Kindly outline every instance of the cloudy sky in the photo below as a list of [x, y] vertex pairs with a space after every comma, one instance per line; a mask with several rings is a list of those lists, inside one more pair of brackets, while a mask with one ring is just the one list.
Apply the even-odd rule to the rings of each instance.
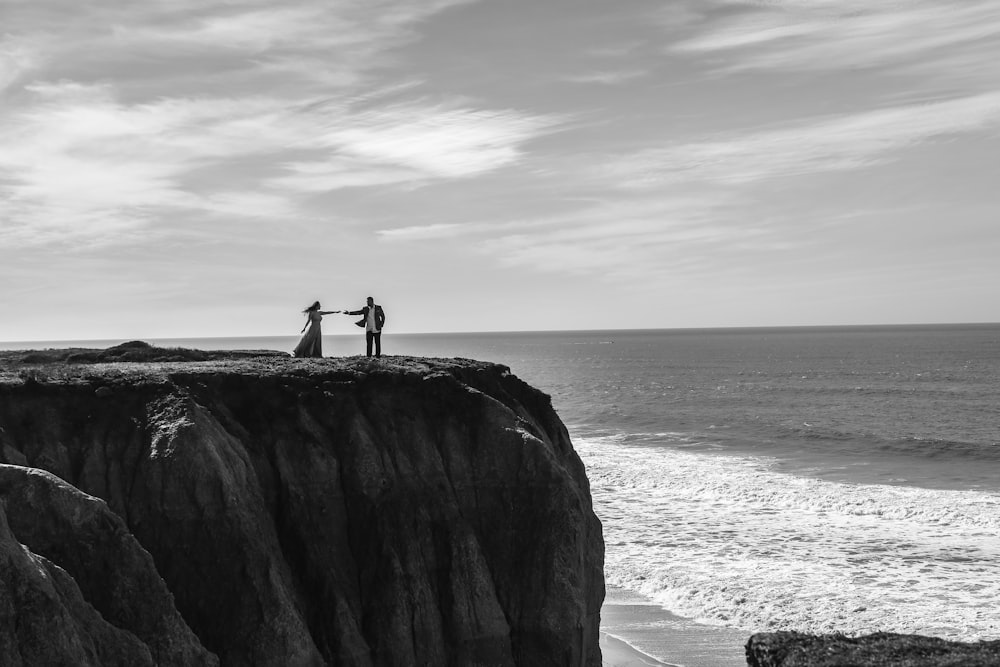
[[[289, 0], [0, 0], [0, 341], [297, 334], [302, 308], [318, 298], [327, 309], [358, 308], [370, 293], [385, 306], [393, 332], [1000, 321], [1000, 5], [994, 0]], [[325, 327], [326, 333], [351, 332], [346, 317]]]

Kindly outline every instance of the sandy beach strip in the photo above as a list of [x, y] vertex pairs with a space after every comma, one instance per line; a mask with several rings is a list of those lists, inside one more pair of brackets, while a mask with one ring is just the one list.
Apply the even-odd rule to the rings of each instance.
[[600, 637], [600, 646], [602, 653], [602, 667], [676, 667], [658, 660], [639, 651], [620, 638], [601, 632]]
[[626, 590], [609, 586], [601, 613], [601, 644], [604, 667], [645, 667], [665, 665], [679, 667], [746, 667], [744, 646], [751, 632], [701, 624], [675, 615], [644, 597]]

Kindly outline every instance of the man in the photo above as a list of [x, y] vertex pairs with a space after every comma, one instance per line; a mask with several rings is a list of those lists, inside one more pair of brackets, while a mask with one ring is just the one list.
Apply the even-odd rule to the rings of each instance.
[[373, 297], [369, 296], [367, 299], [367, 305], [360, 310], [352, 311], [344, 311], [345, 314], [352, 315], [361, 315], [364, 317], [356, 323], [357, 326], [365, 328], [366, 336], [366, 356], [371, 358], [374, 341], [375, 357], [381, 357], [381, 330], [385, 321], [385, 317], [384, 312], [381, 306], [375, 304]]

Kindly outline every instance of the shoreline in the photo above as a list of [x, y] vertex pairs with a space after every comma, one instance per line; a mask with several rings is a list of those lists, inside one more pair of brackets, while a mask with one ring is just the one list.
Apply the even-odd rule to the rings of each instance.
[[602, 667], [682, 667], [663, 662], [638, 650], [623, 639], [601, 630], [600, 635], [600, 646], [602, 654]]
[[607, 593], [601, 612], [601, 645], [604, 667], [746, 667], [745, 645], [752, 632], [703, 624], [673, 614], [651, 600], [637, 593], [607, 584]]

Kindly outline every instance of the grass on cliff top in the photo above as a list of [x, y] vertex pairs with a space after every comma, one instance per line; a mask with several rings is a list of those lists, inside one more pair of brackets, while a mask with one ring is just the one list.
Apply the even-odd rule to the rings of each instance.
[[289, 357], [287, 353], [269, 350], [240, 350], [210, 351], [182, 348], [167, 348], [157, 347], [142, 341], [132, 341], [104, 349], [72, 348], [0, 352], [0, 363], [7, 366], [62, 364], [88, 364], [126, 362], [169, 362], [206, 361], [260, 357]]
[[361, 356], [296, 359], [286, 352], [271, 350], [206, 350], [156, 347], [142, 341], [132, 341], [104, 349], [70, 348], [36, 350], [0, 351], [0, 384], [29, 382], [70, 381], [84, 377], [137, 375], [160, 376], [185, 370], [203, 372], [218, 370], [258, 373], [289, 372], [298, 375], [342, 371], [352, 373], [430, 374], [442, 370], [499, 366], [503, 372], [510, 372], [508, 367], [487, 362], [458, 358], [442, 359], [391, 355], [380, 359], [372, 359]]
[[509, 368], [500, 364], [459, 358], [442, 359], [391, 355], [380, 359], [372, 359], [361, 356], [297, 359], [285, 352], [270, 350], [205, 350], [156, 347], [142, 341], [133, 341], [105, 349], [71, 348], [38, 350], [0, 351], [0, 387], [30, 385], [92, 383], [96, 381], [119, 383], [155, 381], [163, 380], [176, 373], [232, 373], [256, 376], [278, 374], [301, 376], [341, 374], [347, 377], [364, 377], [369, 374], [430, 376], [441, 373], [453, 373], [460, 369], [482, 370], [488, 367], [497, 367], [502, 373], [509, 373]]

